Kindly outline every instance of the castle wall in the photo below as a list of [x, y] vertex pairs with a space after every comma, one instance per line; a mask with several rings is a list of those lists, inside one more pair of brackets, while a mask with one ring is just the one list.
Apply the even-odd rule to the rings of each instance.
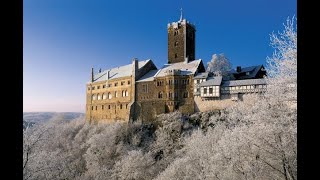
[[152, 81], [138, 82], [136, 84], [138, 92], [136, 95], [137, 99], [137, 103], [135, 108], [136, 118], [145, 121], [149, 121], [153, 120], [156, 116], [160, 114], [165, 113], [176, 111], [180, 111], [184, 114], [190, 114], [194, 112], [193, 89], [193, 84], [190, 76], [168, 75], [168, 76], [156, 78], [156, 79]]
[[[127, 121], [129, 118], [129, 114], [130, 108], [129, 104], [131, 103], [132, 99], [131, 90], [132, 92], [132, 80], [131, 76], [115, 79], [107, 81], [97, 82], [91, 83], [87, 85], [87, 94], [86, 120], [98, 121], [105, 121], [118, 120]], [[94, 101], [92, 95], [96, 95], [96, 99]], [[99, 94], [100, 98], [99, 100], [97, 96]], [[109, 99], [109, 92], [111, 96]], [[112, 87], [108, 87], [109, 84]], [[93, 91], [92, 87], [95, 87]], [[103, 89], [103, 84], [105, 86]], [[102, 96], [105, 95], [105, 98]], [[98, 85], [100, 88], [98, 89]]]
[[230, 106], [233, 105], [239, 101], [246, 101], [250, 97], [246, 96], [250, 94], [239, 94], [238, 97], [238, 101], [233, 101], [230, 94], [225, 94], [223, 95], [222, 95], [218, 98], [212, 98], [209, 100], [205, 100], [200, 97], [201, 96], [195, 96], [194, 99], [194, 104], [195, 112], [203, 112], [211, 110], [220, 110]]

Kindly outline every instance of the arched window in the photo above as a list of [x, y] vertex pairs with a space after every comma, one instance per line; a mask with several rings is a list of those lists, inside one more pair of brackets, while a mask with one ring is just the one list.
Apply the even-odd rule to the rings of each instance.
[[128, 91], [126, 90], [125, 92], [125, 96], [128, 96]]
[[126, 96], [125, 95], [125, 91], [123, 89], [122, 93], [122, 97]]
[[100, 94], [97, 94], [97, 100], [100, 100], [101, 98]]
[[102, 99], [107, 99], [107, 96], [104, 92], [102, 95]]
[[183, 96], [184, 98], [188, 98], [188, 92], [186, 92], [188, 91], [184, 92]]
[[112, 95], [109, 91], [108, 95], [108, 99], [111, 99], [112, 97]]
[[159, 92], [158, 94], [158, 98], [162, 98], [163, 95], [162, 92]]
[[122, 104], [120, 104], [120, 109], [122, 109]]
[[178, 41], [175, 41], [174, 46], [177, 47], [178, 45]]
[[94, 93], [92, 96], [92, 100], [96, 100], [96, 95]]
[[118, 97], [117, 91], [115, 91], [115, 97]]

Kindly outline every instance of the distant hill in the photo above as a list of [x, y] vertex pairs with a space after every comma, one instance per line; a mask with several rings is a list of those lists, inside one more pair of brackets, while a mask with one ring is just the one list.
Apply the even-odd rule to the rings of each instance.
[[74, 112], [24, 112], [23, 115], [23, 127], [26, 128], [27, 126], [31, 126], [37, 123], [43, 123], [56, 118], [61, 118], [67, 121], [69, 121], [77, 118], [84, 117], [85, 115], [84, 113]]

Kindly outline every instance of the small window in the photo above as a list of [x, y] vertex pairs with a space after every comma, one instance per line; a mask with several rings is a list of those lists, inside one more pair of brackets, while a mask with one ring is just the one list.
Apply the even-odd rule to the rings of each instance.
[[122, 104], [120, 104], [120, 109], [122, 109]]
[[118, 82], [117, 81], [114, 85], [115, 87], [118, 86]]
[[200, 80], [197, 80], [197, 84], [201, 83], [200, 82]]
[[125, 81], [122, 81], [121, 84], [122, 87], [125, 83]]
[[158, 94], [158, 98], [161, 99], [163, 95], [162, 92], [159, 92]]
[[100, 89], [100, 86], [97, 86], [97, 89]]
[[92, 90], [95, 90], [95, 87], [93, 85]]
[[92, 111], [93, 109], [93, 105], [91, 109]]
[[200, 92], [200, 88], [197, 88], [196, 92]]
[[106, 88], [106, 85], [103, 85], [103, 88]]
[[188, 98], [188, 92], [184, 92], [183, 96], [184, 98]]
[[204, 94], [207, 94], [207, 88], [204, 88]]
[[112, 95], [109, 91], [108, 95], [108, 99], [111, 99], [112, 97]]
[[111, 87], [112, 85], [113, 84], [108, 84], [107, 87]]
[[126, 110], [128, 108], [128, 104], [126, 104]]
[[212, 94], [213, 92], [213, 88], [209, 88], [209, 94]]
[[111, 105], [108, 105], [108, 109], [111, 109]]
[[104, 105], [102, 105], [102, 110], [104, 110]]
[[177, 47], [178, 46], [178, 42], [176, 41], [175, 40], [174, 46]]
[[130, 85], [130, 81], [127, 81], [127, 84]]
[[129, 96], [128, 93], [127, 89], [125, 92], [125, 96]]
[[100, 100], [101, 98], [100, 94], [97, 94], [97, 99]]
[[92, 100], [96, 100], [96, 95], [94, 95], [96, 94], [92, 95]]
[[176, 52], [175, 54], [175, 58], [179, 57], [178, 56]]
[[97, 110], [97, 106], [96, 105], [95, 110]]
[[107, 99], [107, 96], [104, 92], [102, 95], [102, 99]]

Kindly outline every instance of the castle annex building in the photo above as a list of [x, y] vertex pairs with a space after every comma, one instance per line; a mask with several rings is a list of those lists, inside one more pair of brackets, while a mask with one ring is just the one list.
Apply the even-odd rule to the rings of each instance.
[[242, 99], [243, 94], [250, 93], [264, 92], [267, 84], [263, 78], [266, 74], [263, 65], [244, 68], [239, 67], [235, 70], [229, 72], [228, 78], [220, 76], [215, 76], [211, 73], [205, 71], [203, 60], [195, 58], [195, 36], [196, 29], [194, 25], [190, 23], [181, 16], [178, 22], [169, 23], [167, 27], [168, 33], [168, 62], [158, 69], [151, 59], [140, 61], [134, 58], [130, 64], [94, 73], [93, 67], [91, 71], [91, 79], [86, 86], [86, 120], [90, 122], [105, 121], [112, 121], [117, 120], [126, 122], [139, 120], [143, 122], [151, 121], [159, 114], [179, 111], [186, 114], [190, 114], [199, 111], [205, 110], [203, 104], [215, 108], [216, 103], [220, 109], [219, 104], [228, 104], [228, 101], [232, 102]]

